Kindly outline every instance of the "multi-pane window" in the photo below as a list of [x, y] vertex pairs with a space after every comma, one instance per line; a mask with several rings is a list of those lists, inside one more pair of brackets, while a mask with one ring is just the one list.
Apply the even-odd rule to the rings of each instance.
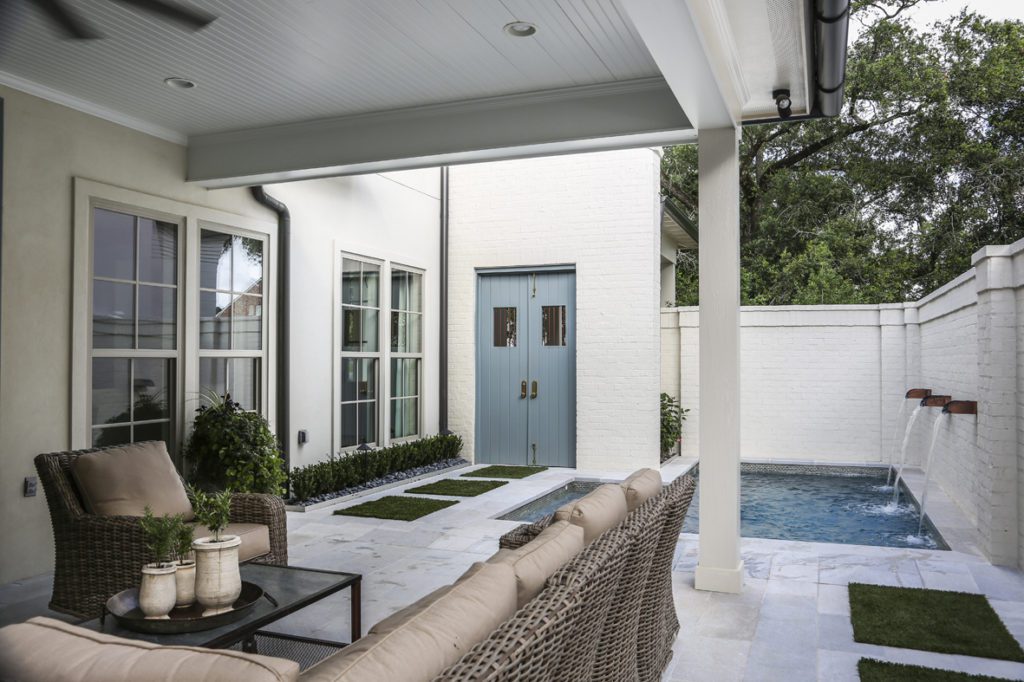
[[391, 273], [391, 330], [390, 391], [390, 435], [392, 439], [402, 438], [418, 435], [420, 431], [419, 419], [420, 409], [420, 378], [422, 362], [423, 312], [423, 274], [394, 267]]
[[154, 439], [172, 443], [178, 346], [178, 256], [179, 228], [177, 224], [95, 207], [92, 211], [91, 402], [91, 432], [93, 446], [105, 446]]
[[381, 351], [379, 338], [380, 318], [380, 265], [347, 257], [342, 259], [341, 306], [341, 448], [378, 442], [378, 381]]
[[263, 313], [264, 243], [261, 239], [202, 229], [200, 238], [199, 325], [199, 383], [202, 394], [229, 395], [245, 409], [260, 410], [260, 393], [263, 352], [264, 317]]

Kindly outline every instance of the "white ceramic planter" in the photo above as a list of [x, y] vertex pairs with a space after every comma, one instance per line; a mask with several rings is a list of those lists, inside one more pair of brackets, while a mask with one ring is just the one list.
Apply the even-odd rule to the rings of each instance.
[[190, 560], [185, 562], [178, 562], [176, 565], [177, 569], [175, 574], [176, 582], [176, 599], [175, 608], [183, 608], [191, 606], [195, 601], [196, 565], [195, 561]]
[[239, 570], [238, 549], [241, 543], [239, 536], [223, 536], [219, 542], [210, 537], [199, 538], [192, 543], [196, 558], [195, 598], [204, 608], [204, 616], [214, 615], [230, 610], [242, 590]]
[[145, 565], [142, 569], [142, 576], [139, 594], [139, 606], [146, 619], [168, 619], [168, 613], [175, 607], [177, 589], [176, 584], [176, 566], [172, 564], [168, 565]]

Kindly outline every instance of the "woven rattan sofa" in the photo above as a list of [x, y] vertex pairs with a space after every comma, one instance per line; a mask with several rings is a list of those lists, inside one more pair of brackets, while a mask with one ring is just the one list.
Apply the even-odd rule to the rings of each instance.
[[[475, 564], [453, 585], [442, 588], [376, 624], [367, 636], [299, 674], [298, 663], [236, 652], [143, 645], [43, 619], [0, 629], [0, 677], [13, 670], [19, 679], [45, 679], [45, 674], [72, 670], [74, 679], [92, 681], [88, 666], [55, 670], [44, 658], [48, 651], [75, 650], [78, 661], [95, 661], [110, 682], [182, 679], [220, 680], [234, 679], [314, 682], [489, 681], [547, 682], [653, 682], [659, 679], [672, 655], [672, 645], [679, 628], [672, 596], [671, 567], [682, 522], [695, 490], [692, 476], [680, 477], [663, 489], [657, 472], [641, 470], [648, 492], [618, 500], [622, 511], [609, 514], [600, 497], [614, 498], [618, 486], [606, 485], [548, 518], [517, 528], [500, 539], [501, 550], [488, 561]], [[540, 563], [546, 577], [532, 588], [517, 566], [532, 562], [533, 578]], [[553, 567], [550, 559], [575, 544], [571, 557]], [[643, 487], [629, 486], [627, 480], [625, 498]], [[533, 556], [554, 547], [545, 557]]]
[[[55, 567], [53, 592], [49, 606], [53, 610], [85, 618], [98, 617], [103, 604], [112, 594], [139, 584], [140, 566], [153, 560], [145, 545], [139, 517], [122, 515], [102, 516], [89, 514], [72, 470], [77, 459], [85, 455], [115, 450], [115, 448], [94, 449], [40, 454], [34, 460], [44, 491], [50, 514], [55, 546]], [[287, 565], [287, 540], [286, 517], [283, 502], [278, 496], [261, 494], [235, 494], [232, 498], [231, 520], [233, 524], [266, 525], [269, 536], [269, 552], [253, 560], [267, 563]], [[133, 448], [164, 447], [161, 442], [145, 442], [128, 446]]]

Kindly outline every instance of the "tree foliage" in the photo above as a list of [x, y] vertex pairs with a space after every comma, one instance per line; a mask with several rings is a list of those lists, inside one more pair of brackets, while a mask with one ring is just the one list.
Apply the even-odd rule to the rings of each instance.
[[[844, 110], [838, 118], [744, 127], [740, 148], [742, 295], [745, 305], [876, 303], [915, 300], [970, 268], [971, 255], [984, 245], [1009, 243], [1024, 236], [1024, 23], [993, 21], [966, 12], [924, 30], [914, 28], [902, 13], [920, 0], [855, 1], [851, 20], [862, 27], [849, 49]], [[684, 207], [695, 212], [697, 200], [696, 147], [683, 146], [667, 149], [662, 166], [662, 191]], [[680, 306], [697, 303], [697, 264], [694, 252], [679, 257], [677, 296]]]

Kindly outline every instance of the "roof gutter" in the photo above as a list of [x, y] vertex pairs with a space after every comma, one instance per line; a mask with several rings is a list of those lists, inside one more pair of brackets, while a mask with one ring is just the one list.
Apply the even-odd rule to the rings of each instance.
[[277, 332], [276, 337], [277, 357], [276, 408], [276, 426], [286, 471], [290, 469], [290, 451], [291, 441], [289, 421], [290, 381], [290, 358], [289, 341], [290, 317], [289, 302], [290, 280], [289, 254], [290, 240], [290, 213], [288, 207], [282, 202], [267, 194], [263, 186], [253, 186], [249, 188], [252, 196], [260, 204], [276, 213], [278, 218], [277, 251]]
[[439, 325], [439, 417], [438, 428], [440, 434], [448, 433], [448, 339], [449, 293], [449, 168], [443, 165], [440, 169], [440, 249], [439, 276], [440, 282]]

